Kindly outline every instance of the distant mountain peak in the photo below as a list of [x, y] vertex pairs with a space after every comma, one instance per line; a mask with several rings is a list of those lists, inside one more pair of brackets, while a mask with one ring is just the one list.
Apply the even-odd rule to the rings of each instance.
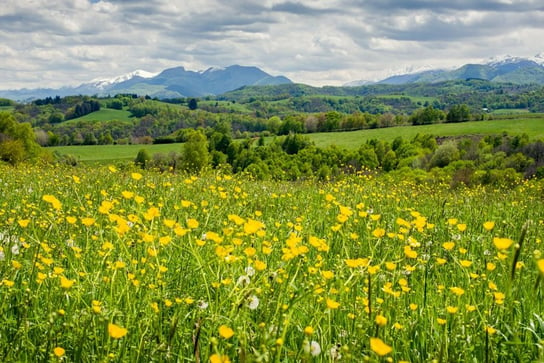
[[507, 55], [502, 55], [489, 58], [483, 63], [490, 66], [496, 66], [511, 63], [516, 63], [521, 61], [525, 61], [529, 59], [527, 59], [520, 57], [513, 56], [506, 54]]
[[154, 73], [143, 70], [135, 70], [135, 71], [118, 76], [111, 78], [98, 78], [93, 80], [89, 83], [98, 89], [103, 90], [112, 85], [123, 82], [127, 81], [135, 77], [148, 78], [153, 78], [160, 73]]

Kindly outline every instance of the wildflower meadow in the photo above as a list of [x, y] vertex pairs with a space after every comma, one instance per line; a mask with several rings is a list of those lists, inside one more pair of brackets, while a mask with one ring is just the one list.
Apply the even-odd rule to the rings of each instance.
[[0, 166], [0, 361], [99, 362], [381, 362], [513, 362], [544, 361], [544, 260], [543, 249], [544, 181], [530, 180], [511, 185], [451, 189], [448, 184], [418, 182], [395, 175], [363, 173], [326, 181], [271, 182], [209, 172], [194, 176], [111, 166], [67, 168], [22, 165], [17, 167]]

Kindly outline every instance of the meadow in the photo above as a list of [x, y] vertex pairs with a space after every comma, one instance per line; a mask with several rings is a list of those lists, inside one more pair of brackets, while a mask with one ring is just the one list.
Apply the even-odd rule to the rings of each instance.
[[326, 182], [255, 182], [246, 177], [207, 172], [197, 176], [138, 170], [128, 166], [87, 168], [24, 166], [14, 168], [0, 165], [0, 315], [0, 361], [152, 362], [157, 361], [232, 362], [364, 361], [381, 362], [463, 361], [498, 362], [544, 361], [544, 261], [542, 242], [544, 181], [531, 179], [515, 185], [453, 189], [441, 184], [417, 184], [407, 178], [366, 173]]

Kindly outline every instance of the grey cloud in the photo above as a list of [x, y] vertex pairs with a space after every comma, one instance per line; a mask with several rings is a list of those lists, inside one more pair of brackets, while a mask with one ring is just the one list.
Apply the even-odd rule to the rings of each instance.
[[351, 7], [371, 9], [375, 11], [392, 13], [407, 10], [411, 11], [418, 10], [428, 10], [439, 13], [453, 10], [458, 11], [502, 11], [515, 12], [540, 11], [544, 10], [544, 5], [541, 1], [527, 0], [518, 0], [511, 3], [505, 3], [504, 1], [490, 0], [455, 0], [447, 1], [425, 0], [372, 0], [370, 1], [346, 0], [344, 4]]

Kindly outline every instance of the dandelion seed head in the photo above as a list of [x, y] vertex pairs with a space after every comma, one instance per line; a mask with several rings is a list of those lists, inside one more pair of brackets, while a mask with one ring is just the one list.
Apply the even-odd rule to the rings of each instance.
[[254, 295], [253, 295], [248, 298], [248, 308], [251, 310], [255, 310], [258, 308], [260, 301], [258, 297]]
[[251, 277], [255, 275], [255, 269], [253, 267], [249, 266], [248, 265], [245, 269], [245, 272], [247, 276]]

